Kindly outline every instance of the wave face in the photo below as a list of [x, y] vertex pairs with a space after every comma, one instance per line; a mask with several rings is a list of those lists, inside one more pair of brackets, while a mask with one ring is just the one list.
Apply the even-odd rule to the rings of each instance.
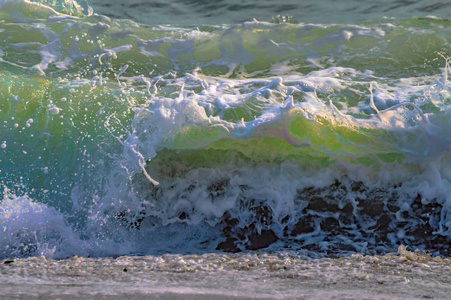
[[235, 252], [265, 248], [298, 250], [314, 256], [388, 252], [403, 244], [448, 256], [451, 231], [451, 118], [448, 50], [451, 39], [451, 21], [437, 18], [384, 19], [348, 25], [273, 23], [254, 21], [235, 25], [173, 26], [152, 26], [81, 11], [74, 3], [53, 7], [25, 1], [7, 1], [0, 5], [0, 223], [0, 257], [43, 255], [61, 259], [74, 254], [88, 256], [219, 251]]

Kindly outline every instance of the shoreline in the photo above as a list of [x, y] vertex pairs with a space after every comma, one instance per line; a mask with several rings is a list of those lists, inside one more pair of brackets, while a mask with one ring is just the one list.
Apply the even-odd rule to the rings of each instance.
[[260, 252], [233, 254], [224, 254], [133, 256], [94, 258], [73, 257], [65, 260], [48, 260], [43, 257], [33, 257], [0, 263], [0, 280], [2, 299], [79, 299], [83, 298], [98, 299], [190, 299], [396, 299], [404, 298], [415, 299], [446, 299], [451, 293], [451, 258], [432, 257], [427, 254], [411, 252], [401, 245], [397, 252], [379, 256], [364, 256], [357, 254], [340, 258], [303, 259], [298, 256], [286, 253], [277, 253]]

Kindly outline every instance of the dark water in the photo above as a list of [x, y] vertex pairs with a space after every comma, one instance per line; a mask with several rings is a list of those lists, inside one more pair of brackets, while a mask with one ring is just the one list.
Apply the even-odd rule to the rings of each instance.
[[451, 12], [451, 3], [444, 1], [414, 1], [404, 0], [392, 1], [388, 0], [362, 1], [355, 0], [339, 1], [330, 0], [326, 1], [314, 1], [310, 0], [304, 1], [289, 0], [285, 1], [263, 0], [221, 0], [217, 1], [201, 0], [149, 1], [143, 0], [121, 1], [106, 1], [92, 0], [88, 3], [94, 7], [94, 11], [111, 17], [131, 19], [141, 23], [157, 25], [162, 24], [183, 24], [187, 25], [214, 24], [237, 24], [255, 18], [260, 21], [269, 21], [278, 15], [287, 16], [292, 16], [295, 21], [306, 23], [329, 24], [353, 24], [359, 22], [386, 17], [394, 17], [399, 18], [435, 16], [447, 19]]

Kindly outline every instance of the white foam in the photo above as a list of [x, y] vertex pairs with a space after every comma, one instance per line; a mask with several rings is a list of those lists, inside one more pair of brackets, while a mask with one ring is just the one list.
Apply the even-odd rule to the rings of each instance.
[[0, 240], [0, 256], [5, 257], [11, 256], [32, 255], [44, 256], [48, 258], [57, 257], [60, 255], [66, 255], [66, 251], [75, 246], [76, 240], [71, 227], [66, 224], [63, 215], [59, 213], [53, 208], [41, 203], [34, 202], [28, 196], [16, 197], [9, 194], [7, 189], [3, 200], [0, 204], [0, 221], [2, 225], [2, 232]]
[[[50, 20], [13, 16], [37, 41], [24, 41], [10, 46], [19, 55], [39, 55], [30, 63], [22, 65], [6, 61], [1, 48], [2, 61], [6, 66], [38, 71], [43, 78], [27, 78], [35, 84], [46, 80], [45, 91], [51, 99], [60, 99], [58, 106], [46, 97], [40, 105], [47, 108], [46, 119], [40, 118], [30, 103], [37, 99], [21, 96], [26, 93], [11, 84], [11, 97], [7, 97], [8, 115], [4, 127], [6, 134], [1, 145], [6, 162], [19, 162], [25, 153], [29, 156], [29, 188], [42, 187], [40, 198], [4, 196], [1, 204], [0, 219], [8, 226], [3, 245], [15, 245], [1, 255], [14, 255], [27, 241], [46, 255], [70, 255], [69, 245], [81, 253], [109, 253], [133, 251], [163, 244], [168, 249], [196, 244], [202, 238], [218, 238], [218, 224], [225, 212], [238, 208], [244, 200], [264, 201], [272, 210], [276, 224], [273, 228], [279, 236], [284, 228], [278, 221], [294, 213], [298, 191], [308, 187], [326, 187], [335, 181], [347, 178], [389, 191], [402, 184], [397, 190], [414, 198], [419, 194], [444, 206], [437, 233], [450, 235], [451, 175], [449, 163], [451, 116], [447, 96], [451, 90], [448, 83], [449, 60], [445, 61], [444, 76], [407, 78], [403, 79], [379, 78], [381, 72], [362, 70], [368, 66], [342, 67], [337, 65], [353, 65], [352, 60], [364, 54], [351, 43], [368, 42], [378, 51], [386, 48], [386, 35], [397, 26], [332, 26], [308, 24], [283, 25], [254, 21], [227, 28], [215, 27], [209, 32], [181, 28], [161, 27], [147, 30], [125, 21], [110, 21], [94, 15], [80, 20], [61, 18], [48, 11], [53, 16]], [[192, 169], [177, 160], [183, 153], [208, 150], [227, 151], [242, 155], [250, 161], [239, 165], [232, 160], [206, 168], [200, 163]], [[43, 140], [31, 140], [10, 134], [10, 129], [24, 124]], [[155, 157], [173, 150], [171, 161], [179, 165], [173, 170], [154, 164]], [[322, 228], [317, 221], [313, 233], [295, 237], [317, 243]], [[400, 197], [398, 220], [412, 208], [410, 200]], [[227, 181], [227, 187], [213, 198], [208, 188], [222, 180]], [[76, 69], [60, 80], [52, 82], [52, 76], [70, 68]], [[130, 229], [144, 210], [146, 214], [139, 231]], [[237, 211], [242, 226], [252, 215], [249, 211]], [[82, 227], [85, 242], [72, 246], [81, 240], [75, 232]], [[399, 230], [393, 240], [405, 238], [407, 233]], [[311, 43], [306, 42], [315, 31], [319, 32]], [[321, 249], [327, 249], [331, 244], [322, 240]], [[62, 116], [61, 111], [65, 114], [64, 122], [50, 114]], [[67, 216], [52, 206], [70, 211]], [[366, 246], [363, 242], [357, 246], [364, 250]], [[53, 195], [60, 193], [64, 201]], [[2, 172], [16, 172], [12, 168]]]

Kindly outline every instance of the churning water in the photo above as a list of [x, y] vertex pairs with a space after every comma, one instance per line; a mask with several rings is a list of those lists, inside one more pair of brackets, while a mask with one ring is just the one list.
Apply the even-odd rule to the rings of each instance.
[[311, 256], [386, 253], [403, 244], [448, 255], [451, 232], [451, 85], [448, 81], [451, 21], [424, 15], [449, 16], [449, 5], [426, 1], [401, 1], [404, 7], [388, 0], [371, 5], [349, 0], [333, 8], [330, 3], [289, 1], [277, 5], [269, 1], [219, 1], [213, 4], [206, 1], [139, 2], [77, 3], [70, 1], [30, 1], [9, 0], [0, 3], [0, 258], [42, 255], [57, 258], [79, 255], [89, 256], [255, 250], [259, 248], [300, 250]]

